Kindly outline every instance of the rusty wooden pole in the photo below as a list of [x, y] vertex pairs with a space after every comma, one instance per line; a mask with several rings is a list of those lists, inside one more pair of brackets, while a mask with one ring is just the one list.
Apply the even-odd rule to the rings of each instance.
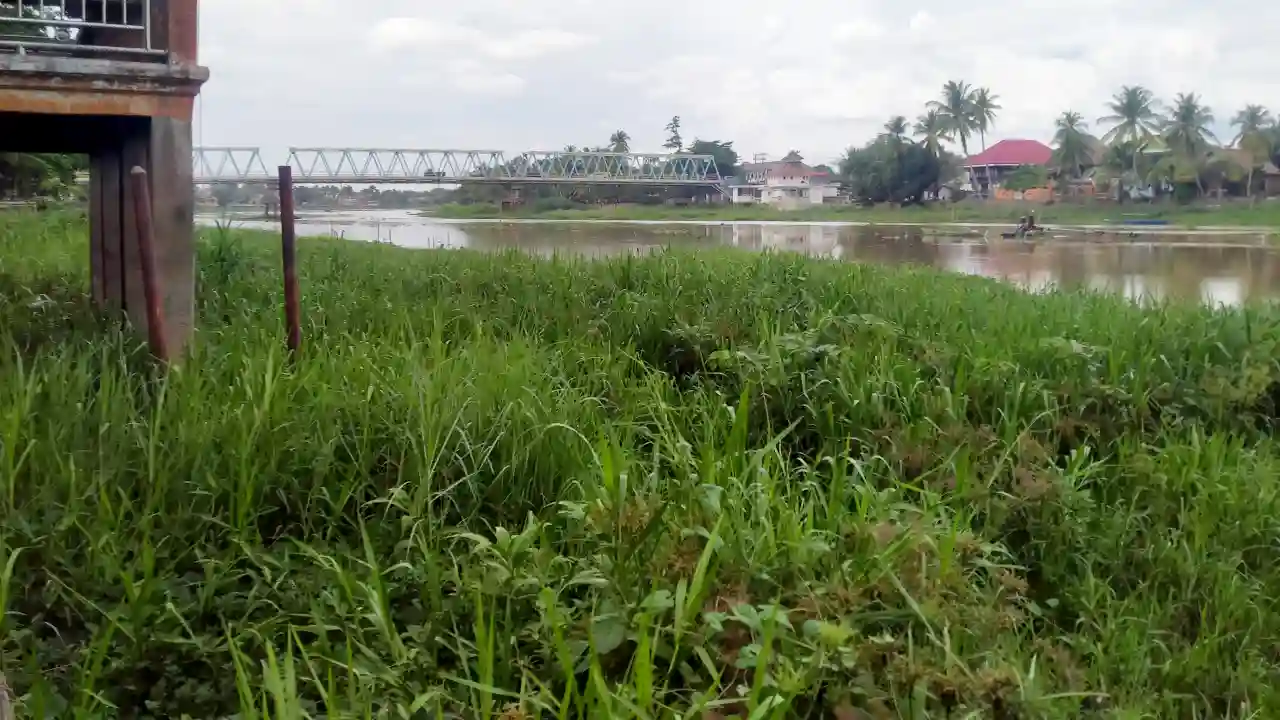
[[296, 357], [299, 351], [301, 341], [299, 289], [296, 268], [296, 236], [292, 168], [288, 165], [279, 166], [279, 209], [282, 233], [282, 248], [285, 296], [285, 317], [287, 328], [287, 346], [292, 356]]
[[152, 204], [147, 170], [136, 166], [131, 169], [132, 190], [137, 230], [137, 243], [141, 265], [148, 331], [149, 345], [154, 356], [166, 364], [171, 359], [164, 329], [164, 314], [161, 305], [163, 295], [158, 288], [158, 279], [155, 267]]

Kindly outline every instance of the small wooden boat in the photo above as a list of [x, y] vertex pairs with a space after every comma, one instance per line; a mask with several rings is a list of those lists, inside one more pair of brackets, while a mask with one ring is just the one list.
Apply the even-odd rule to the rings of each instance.
[[1001, 239], [1023, 239], [1040, 237], [1046, 234], [1046, 228], [1037, 228], [1037, 229], [1020, 234], [1016, 232], [1001, 232]]

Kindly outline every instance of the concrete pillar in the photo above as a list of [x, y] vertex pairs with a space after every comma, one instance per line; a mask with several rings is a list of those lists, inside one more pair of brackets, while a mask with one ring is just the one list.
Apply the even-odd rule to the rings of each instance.
[[164, 299], [165, 332], [169, 347], [180, 354], [195, 327], [195, 251], [193, 167], [191, 162], [192, 146], [192, 125], [188, 120], [166, 117], [152, 118], [149, 146], [151, 189], [153, 202], [156, 266], [163, 283]]
[[169, 348], [176, 354], [181, 353], [194, 327], [195, 256], [191, 154], [191, 123], [178, 119], [155, 116], [138, 123], [116, 137], [116, 141], [101, 148], [92, 158], [90, 200], [92, 289], [95, 300], [109, 310], [123, 311], [134, 328], [144, 336], [148, 331], [140, 258], [137, 243], [137, 221], [130, 178], [132, 167], [139, 166], [148, 170], [152, 195], [155, 262]]

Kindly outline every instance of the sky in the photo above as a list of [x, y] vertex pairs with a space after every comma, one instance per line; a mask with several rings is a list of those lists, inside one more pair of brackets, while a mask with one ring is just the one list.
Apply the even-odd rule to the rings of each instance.
[[1269, 37], [1280, 24], [1280, 4], [1269, 0], [984, 0], [970, 4], [929, 0], [499, 0], [203, 0], [200, 9], [201, 62], [212, 72], [197, 105], [196, 143], [203, 146], [261, 146], [269, 165], [283, 162], [287, 147], [444, 148], [520, 151], [605, 144], [613, 130], [626, 130], [636, 151], [660, 151], [670, 117], [681, 116], [684, 137], [732, 141], [744, 159], [761, 152], [775, 159], [796, 148], [812, 163], [833, 160], [848, 146], [866, 143], [893, 114], [915, 119], [948, 79], [991, 88], [1003, 106], [987, 144], [1003, 138], [1052, 139], [1054, 118], [1070, 108], [1091, 121], [1105, 114], [1105, 101], [1124, 84], [1144, 84], [1167, 102], [1178, 92], [1198, 92], [1215, 113], [1219, 138], [1230, 140], [1229, 118], [1248, 102], [1280, 109], [1280, 47]]

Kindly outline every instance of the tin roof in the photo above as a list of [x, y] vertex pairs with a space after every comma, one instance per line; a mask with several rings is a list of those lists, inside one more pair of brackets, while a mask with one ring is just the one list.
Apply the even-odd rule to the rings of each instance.
[[970, 157], [965, 167], [1011, 166], [1032, 165], [1048, 165], [1052, 156], [1052, 148], [1038, 141], [1010, 139], [1001, 141], [993, 145], [983, 152]]

